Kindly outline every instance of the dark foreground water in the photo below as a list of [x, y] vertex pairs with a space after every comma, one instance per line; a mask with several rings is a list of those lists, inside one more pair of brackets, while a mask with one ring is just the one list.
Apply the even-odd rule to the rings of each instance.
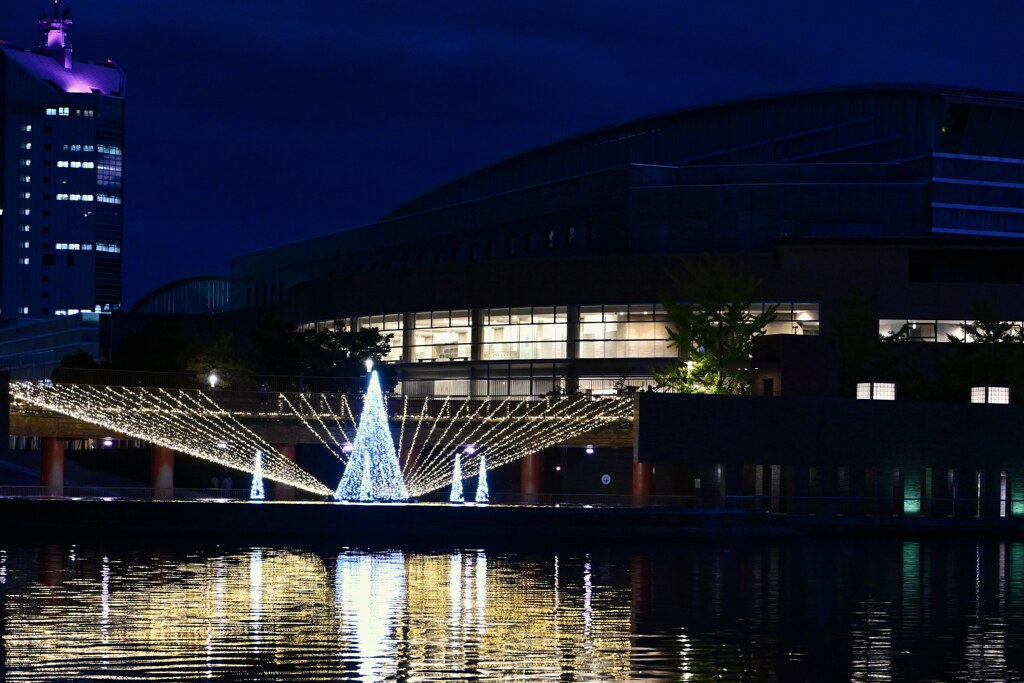
[[694, 541], [637, 549], [399, 551], [395, 550], [252, 548], [144, 549], [94, 543], [36, 547], [0, 543], [0, 633], [8, 681], [125, 680], [526, 681], [715, 680], [1024, 680], [1024, 542], [807, 540]]

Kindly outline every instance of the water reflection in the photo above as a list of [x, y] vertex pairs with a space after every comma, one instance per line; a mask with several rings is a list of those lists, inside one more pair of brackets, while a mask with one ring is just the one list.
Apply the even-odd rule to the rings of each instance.
[[10, 679], [30, 681], [130, 677], [135, 680], [346, 680], [350, 681], [551, 680], [573, 681], [660, 680], [1024, 680], [1024, 656], [1011, 644], [1024, 635], [1024, 542], [961, 543], [921, 541], [751, 542], [681, 544], [648, 552], [505, 553], [475, 549], [438, 553], [346, 550], [328, 554], [275, 548], [154, 553], [86, 545], [0, 548], [0, 643]]

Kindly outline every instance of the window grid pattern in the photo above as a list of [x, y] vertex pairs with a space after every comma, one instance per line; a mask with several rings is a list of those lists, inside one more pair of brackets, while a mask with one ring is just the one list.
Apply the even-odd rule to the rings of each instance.
[[[976, 322], [971, 320], [936, 320], [914, 319], [880, 319], [878, 329], [879, 336], [884, 338], [897, 336], [903, 334], [907, 341], [918, 342], [949, 342], [951, 337], [960, 341], [970, 343], [974, 342], [974, 338], [965, 332], [965, 327]], [[1014, 333], [1019, 333], [1024, 325], [1024, 321], [1001, 321], [1012, 324]]]
[[458, 361], [470, 360], [472, 352], [471, 345], [472, 331], [470, 314], [468, 310], [419, 312], [414, 315], [414, 328], [412, 332], [412, 359], [417, 362]]
[[524, 360], [566, 358], [568, 323], [567, 306], [557, 307], [532, 307], [488, 309], [483, 313], [482, 342], [482, 360]]
[[667, 313], [660, 304], [635, 304], [627, 305], [580, 306], [579, 357], [588, 359], [599, 358], [642, 358], [675, 357], [679, 354], [676, 349], [670, 346], [666, 329]]

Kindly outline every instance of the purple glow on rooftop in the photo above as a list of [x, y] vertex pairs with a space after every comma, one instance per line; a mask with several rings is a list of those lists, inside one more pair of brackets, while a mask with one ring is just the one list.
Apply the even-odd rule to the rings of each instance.
[[70, 68], [65, 68], [65, 60], [52, 54], [31, 52], [6, 46], [0, 47], [13, 62], [39, 80], [52, 82], [63, 91], [69, 93], [88, 93], [96, 91], [108, 95], [123, 93], [123, 73], [110, 61], [108, 65], [76, 61], [72, 62]]

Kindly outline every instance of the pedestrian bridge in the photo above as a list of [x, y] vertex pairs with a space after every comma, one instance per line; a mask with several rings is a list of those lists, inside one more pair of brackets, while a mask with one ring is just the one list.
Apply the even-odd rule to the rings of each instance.
[[[100, 438], [110, 436], [137, 439], [247, 472], [253, 471], [256, 451], [264, 453], [263, 470], [266, 478], [320, 495], [331, 493], [324, 485], [279, 453], [274, 444], [319, 443], [332, 455], [344, 463], [350, 451], [362, 402], [361, 395], [315, 393], [215, 392], [191, 389], [64, 384], [46, 381], [38, 382], [10, 382], [12, 434], [69, 438]], [[417, 496], [451, 484], [452, 459], [469, 445], [487, 458], [488, 469], [498, 467], [550, 447], [564, 445], [628, 446], [632, 444], [633, 398], [628, 396], [593, 397], [585, 394], [540, 398], [391, 397], [388, 405], [392, 430], [410, 495]]]

